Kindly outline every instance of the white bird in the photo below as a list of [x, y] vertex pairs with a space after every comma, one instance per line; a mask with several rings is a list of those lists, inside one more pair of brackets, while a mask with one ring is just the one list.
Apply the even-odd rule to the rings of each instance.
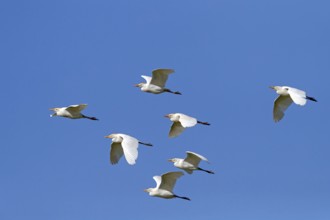
[[280, 121], [284, 116], [284, 113], [286, 110], [291, 104], [293, 102], [298, 105], [303, 106], [306, 104], [307, 100], [310, 100], [316, 102], [318, 101], [315, 98], [307, 96], [305, 91], [304, 91], [294, 88], [286, 86], [270, 86], [271, 89], [275, 90], [278, 95], [279, 93], [279, 95], [274, 102], [273, 113], [273, 120], [276, 122]]
[[157, 69], [152, 71], [152, 77], [143, 75], [141, 77], [145, 79], [146, 81], [146, 83], [141, 83], [134, 85], [137, 87], [141, 88], [141, 91], [155, 94], [159, 94], [165, 92], [181, 95], [181, 93], [177, 91], [175, 92], [174, 92], [169, 89], [165, 88], [165, 85], [168, 78], [168, 75], [173, 73], [175, 71], [172, 69]]
[[71, 105], [67, 107], [50, 108], [50, 110], [54, 111], [55, 113], [49, 116], [51, 117], [55, 116], [59, 116], [73, 119], [86, 118], [92, 120], [98, 120], [98, 119], [94, 117], [90, 117], [82, 114], [81, 111], [87, 107], [87, 104], [81, 104], [77, 105]]
[[198, 121], [197, 119], [187, 115], [180, 113], [172, 113], [170, 114], [165, 115], [165, 117], [169, 118], [173, 123], [170, 130], [169, 135], [169, 137], [175, 137], [179, 135], [188, 127], [192, 127], [196, 125], [197, 123], [205, 125], [211, 125], [207, 122]]
[[120, 159], [124, 153], [124, 155], [128, 164], [133, 165], [136, 163], [136, 159], [138, 158], [138, 144], [142, 144], [148, 146], [152, 146], [152, 144], [148, 143], [141, 142], [139, 141], [135, 138], [125, 134], [121, 134], [120, 133], [116, 134], [111, 134], [107, 136], [104, 137], [107, 138], [111, 138], [112, 140], [110, 155], [110, 160], [111, 164], [117, 164]]
[[154, 188], [149, 188], [144, 190], [144, 191], [149, 193], [150, 197], [151, 196], [159, 197], [167, 199], [175, 198], [179, 198], [187, 200], [191, 200], [187, 197], [185, 197], [179, 196], [173, 193], [173, 189], [177, 179], [184, 175], [183, 172], [169, 172], [159, 176], [154, 176], [153, 178], [156, 182], [156, 187]]
[[211, 174], [215, 174], [214, 173], [213, 171], [203, 169], [198, 166], [201, 160], [208, 162], [207, 158], [206, 158], [203, 156], [196, 153], [190, 151], [186, 151], [187, 156], [186, 157], [185, 159], [177, 158], [173, 158], [168, 160], [168, 161], [173, 162], [175, 167], [182, 169], [188, 173], [188, 174], [192, 174], [194, 170], [198, 170], [206, 172]]

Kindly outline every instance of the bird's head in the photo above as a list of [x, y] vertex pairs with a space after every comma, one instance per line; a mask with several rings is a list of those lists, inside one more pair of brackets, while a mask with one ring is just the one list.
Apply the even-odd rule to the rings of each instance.
[[52, 117], [57, 116], [57, 112], [58, 112], [60, 108], [52, 108], [48, 109], [55, 112], [49, 116]]
[[145, 83], [140, 83], [138, 84], [134, 84], [135, 88], [136, 87], [142, 88], [144, 84]]
[[174, 114], [168, 114], [163, 117], [169, 118], [172, 118]]
[[176, 158], [172, 158], [167, 160], [170, 162], [176, 163], [175, 162], [179, 159]]
[[275, 90], [276, 91], [280, 90], [281, 87], [279, 86], [269, 86], [269, 88]]
[[154, 188], [146, 188], [148, 189], [144, 189], [144, 192], [150, 193], [153, 189]]
[[115, 138], [115, 134], [111, 134], [104, 137], [107, 138], [111, 138], [109, 139]]

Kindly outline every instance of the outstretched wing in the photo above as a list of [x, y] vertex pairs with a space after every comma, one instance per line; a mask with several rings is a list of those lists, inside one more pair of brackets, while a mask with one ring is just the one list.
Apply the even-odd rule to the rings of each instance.
[[110, 158], [110, 163], [113, 164], [117, 164], [121, 157], [122, 157], [123, 153], [123, 149], [120, 143], [114, 143], [114, 141], [111, 145]]
[[181, 113], [177, 113], [180, 114], [179, 120], [184, 128], [189, 127], [195, 126], [197, 123], [197, 119], [186, 115]]
[[281, 96], [281, 95], [277, 97], [278, 98], [274, 101], [273, 114], [273, 120], [276, 122], [280, 121], [284, 116], [284, 113], [286, 110], [291, 104], [293, 102], [290, 96]]
[[152, 71], [152, 77], [151, 84], [156, 85], [162, 88], [164, 88], [167, 80], [168, 79], [168, 75], [174, 72], [174, 70], [172, 69], [157, 69]]
[[119, 134], [123, 139], [121, 143], [123, 149], [124, 155], [128, 163], [131, 165], [135, 164], [135, 162], [138, 157], [138, 140], [135, 138], [128, 135], [123, 134]]
[[180, 135], [185, 129], [181, 124], [180, 122], [173, 122], [173, 123], [170, 129], [169, 136], [170, 137], [175, 137]]
[[302, 106], [306, 104], [307, 100], [306, 99], [306, 93], [304, 91], [294, 88], [289, 87], [289, 88], [288, 92], [291, 98], [295, 104], [300, 105]]
[[81, 104], [77, 105], [71, 105], [66, 108], [67, 111], [71, 113], [80, 113], [80, 111], [81, 111], [87, 107], [87, 104]]
[[155, 180], [156, 184], [156, 188], [158, 189], [161, 183], [161, 176], [154, 176], [153, 179]]
[[146, 80], [146, 84], [150, 84], [150, 83], [152, 79], [152, 77], [148, 76], [142, 75], [140, 76]]
[[186, 151], [187, 157], [183, 160], [189, 163], [195, 165], [193, 166], [198, 167], [198, 163], [199, 164], [201, 160], [208, 161], [206, 158], [201, 155], [198, 154], [190, 151]]
[[170, 191], [171, 193], [173, 189], [177, 179], [183, 175], [184, 175], [183, 172], [170, 172], [163, 174], [161, 177], [161, 182], [159, 186], [160, 189], [164, 189]]

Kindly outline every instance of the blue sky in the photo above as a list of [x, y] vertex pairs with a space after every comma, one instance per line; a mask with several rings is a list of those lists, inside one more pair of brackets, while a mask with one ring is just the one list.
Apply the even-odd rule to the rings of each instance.
[[[282, 220], [303, 219], [328, 220], [330, 216], [329, 103], [330, 18], [328, 1], [307, 1], [289, 0], [267, 1], [262, 0], [164, 1], [20, 1], [0, 2], [0, 57], [2, 114], [0, 147], [0, 218], [8, 220], [29, 219], [37, 220], [108, 219], [225, 219]], [[142, 189], [156, 186], [151, 176], [178, 170], [166, 160], [173, 157], [184, 157], [187, 149], [206, 156], [211, 163], [202, 163], [201, 167], [216, 171], [215, 175], [199, 172], [184, 176], [178, 181], [174, 191], [179, 195], [191, 197], [191, 202], [177, 199], [169, 200], [150, 197]], [[109, 164], [110, 140], [103, 137], [115, 132], [125, 133], [154, 144], [154, 148], [140, 147], [136, 166], [129, 166], [123, 158], [115, 167]], [[301, 107], [292, 104], [281, 123], [272, 122], [272, 107], [276, 94], [267, 87], [271, 85], [286, 85], [302, 89], [320, 101]], [[155, 68], [172, 68], [176, 71], [168, 80], [167, 87], [183, 92], [182, 96], [167, 94], [154, 95], [141, 92], [132, 85], [143, 81], [140, 75], [150, 75]], [[197, 126], [187, 130], [176, 139], [167, 138], [170, 123], [163, 115], [174, 112], [182, 112], [211, 123], [211, 126]], [[100, 121], [49, 118], [49, 108], [87, 102], [86, 115], [98, 117]]]

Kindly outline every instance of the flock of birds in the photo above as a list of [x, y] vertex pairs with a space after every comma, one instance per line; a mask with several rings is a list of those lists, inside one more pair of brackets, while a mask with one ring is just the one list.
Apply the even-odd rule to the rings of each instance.
[[[133, 165], [135, 164], [138, 157], [138, 145], [152, 146], [152, 144], [139, 141], [139, 140], [126, 134], [115, 133], [104, 137], [112, 139], [110, 154], [110, 164], [117, 164], [122, 156], [124, 156], [128, 164]], [[273, 120], [276, 122], [280, 121], [284, 116], [284, 112], [293, 102], [298, 105], [303, 106], [307, 103], [307, 99], [316, 102], [318, 101], [315, 98], [307, 96], [305, 91], [286, 86], [270, 86], [279, 96], [274, 100], [273, 115]], [[180, 171], [178, 172], [168, 172], [159, 176], [153, 176], [157, 187], [145, 189], [145, 192], [148, 192], [150, 196], [160, 197], [168, 199], [173, 198], [179, 198], [187, 200], [191, 200], [189, 198], [176, 195], [173, 191], [176, 182], [184, 173]], [[172, 94], [181, 95], [181, 93], [177, 91], [172, 91], [165, 87], [168, 76], [175, 71], [172, 69], [157, 69], [151, 72], [153, 77], [141, 75], [147, 82], [134, 85], [142, 89], [140, 91], [156, 94], [167, 92]], [[173, 122], [170, 129], [169, 137], [178, 137], [186, 128], [195, 126], [196, 124], [211, 125], [207, 122], [200, 121], [190, 116], [180, 113], [172, 113], [170, 114], [164, 115]], [[187, 150], [185, 159], [179, 158], [173, 158], [168, 160], [174, 163], [174, 166], [185, 171], [189, 174], [192, 174], [194, 170], [203, 171], [210, 174], [214, 174], [213, 171], [203, 169], [199, 167], [199, 164], [202, 160], [208, 162], [207, 158], [199, 154]], [[81, 104], [77, 105], [71, 105], [67, 107], [51, 108], [50, 110], [55, 111], [50, 117], [57, 116], [75, 119], [85, 118], [92, 120], [98, 120], [97, 118], [88, 116], [81, 113], [87, 106], [87, 104]]]

